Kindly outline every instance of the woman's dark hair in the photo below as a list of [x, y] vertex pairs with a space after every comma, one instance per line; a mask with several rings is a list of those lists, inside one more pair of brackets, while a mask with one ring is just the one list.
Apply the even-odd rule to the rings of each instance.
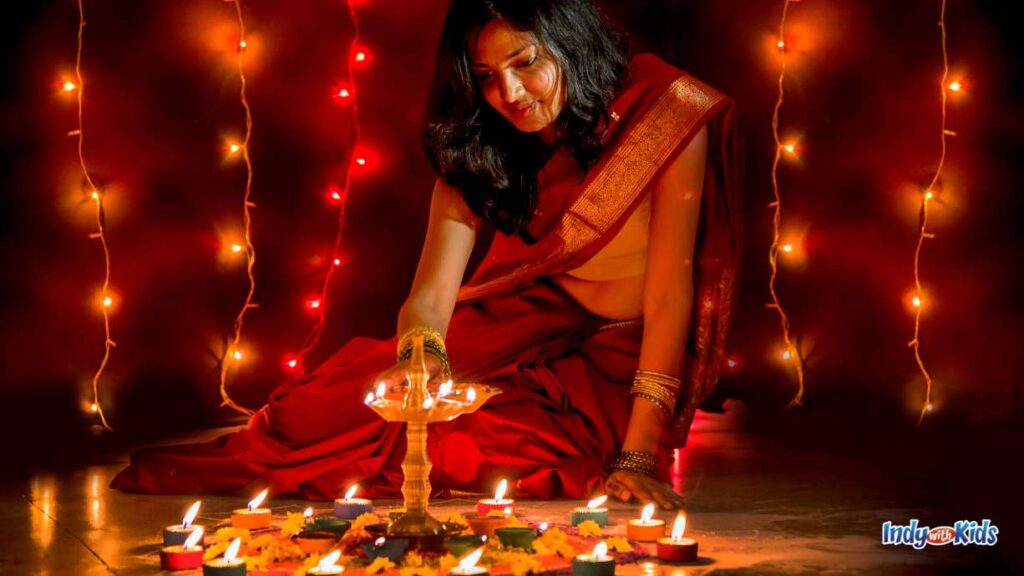
[[461, 191], [470, 209], [506, 234], [519, 234], [527, 242], [535, 241], [525, 232], [538, 200], [537, 174], [553, 151], [536, 134], [520, 132], [486, 102], [473, 72], [469, 43], [472, 36], [492, 20], [504, 18], [516, 29], [532, 33], [561, 68], [566, 88], [566, 102], [554, 125], [558, 141], [567, 147], [585, 174], [597, 161], [602, 150], [602, 135], [608, 124], [608, 108], [624, 80], [628, 57], [624, 37], [606, 22], [588, 0], [453, 0], [443, 27], [424, 131], [424, 143], [428, 158], [440, 177]]

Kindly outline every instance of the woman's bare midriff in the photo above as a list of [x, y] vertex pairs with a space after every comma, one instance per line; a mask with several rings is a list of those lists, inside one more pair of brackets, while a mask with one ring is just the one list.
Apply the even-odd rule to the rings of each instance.
[[628, 320], [642, 317], [643, 309], [643, 292], [644, 276], [640, 275], [621, 279], [596, 281], [580, 279], [566, 274], [559, 274], [550, 278], [561, 287], [586, 309], [596, 315], [615, 320]]

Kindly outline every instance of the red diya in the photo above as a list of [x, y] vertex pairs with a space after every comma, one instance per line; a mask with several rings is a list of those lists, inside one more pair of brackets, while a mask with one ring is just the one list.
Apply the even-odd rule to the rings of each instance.
[[204, 549], [198, 543], [202, 540], [204, 531], [202, 527], [197, 525], [183, 544], [163, 547], [160, 552], [161, 570], [187, 570], [202, 567]]
[[686, 524], [686, 513], [680, 513], [675, 520], [670, 537], [662, 538], [657, 541], [657, 554], [659, 559], [668, 562], [696, 562], [698, 555], [698, 544], [696, 540], [683, 537]]
[[478, 516], [487, 516], [489, 512], [493, 511], [504, 512], [506, 508], [514, 509], [514, 500], [504, 498], [507, 490], [507, 480], [502, 479], [497, 488], [493, 499], [482, 499], [477, 502], [476, 508]]

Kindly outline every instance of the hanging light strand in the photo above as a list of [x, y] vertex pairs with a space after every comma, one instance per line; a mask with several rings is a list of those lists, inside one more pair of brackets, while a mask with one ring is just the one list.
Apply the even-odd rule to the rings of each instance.
[[94, 182], [87, 168], [84, 153], [84, 137], [83, 104], [84, 83], [81, 71], [84, 33], [86, 23], [85, 19], [83, 0], [79, 0], [78, 4], [80, 20], [78, 30], [75, 72], [77, 84], [77, 110], [78, 128], [69, 134], [78, 138], [77, 149], [82, 173], [95, 207], [97, 232], [90, 234], [90, 238], [99, 240], [103, 251], [105, 268], [100, 308], [103, 317], [105, 338], [103, 357], [92, 379], [92, 394], [91, 409], [97, 414], [104, 429], [112, 430], [106, 418], [99, 395], [99, 381], [109, 361], [112, 349], [117, 345], [111, 336], [109, 305], [109, 293], [111, 270], [111, 259], [106, 236], [103, 197]]
[[342, 185], [338, 192], [340, 197], [338, 204], [338, 226], [331, 259], [327, 264], [327, 269], [321, 288], [317, 310], [317, 321], [307, 336], [298, 357], [302, 360], [319, 342], [326, 324], [326, 309], [327, 295], [335, 272], [341, 265], [341, 247], [346, 218], [347, 201], [351, 187], [352, 175], [357, 156], [355, 151], [361, 136], [361, 132], [358, 120], [358, 104], [355, 96], [360, 93], [355, 84], [353, 69], [358, 57], [356, 53], [359, 40], [359, 28], [357, 14], [351, 2], [348, 6], [354, 29], [353, 38], [348, 51], [346, 87], [344, 93], [336, 96], [345, 100], [351, 112], [353, 128], [353, 145]]
[[240, 151], [246, 167], [246, 177], [243, 206], [244, 242], [248, 288], [244, 304], [234, 320], [234, 334], [221, 359], [220, 382], [221, 406], [227, 407], [247, 415], [252, 415], [254, 411], [239, 405], [229, 395], [227, 389], [228, 374], [231, 366], [241, 359], [239, 348], [245, 315], [248, 309], [258, 307], [253, 301], [255, 289], [255, 279], [253, 271], [255, 262], [255, 251], [251, 235], [251, 208], [256, 206], [251, 200], [253, 172], [250, 154], [250, 143], [253, 124], [251, 110], [246, 94], [246, 78], [244, 70], [244, 57], [246, 46], [245, 27], [240, 0], [233, 0], [238, 21], [239, 39], [237, 65], [240, 82], [239, 98], [245, 114], [245, 123], [246, 127], [244, 139], [240, 146]]
[[947, 136], [953, 136], [953, 132], [947, 129], [947, 114], [948, 94], [947, 90], [951, 89], [948, 82], [949, 74], [949, 67], [947, 43], [947, 32], [945, 22], [947, 0], [941, 0], [940, 16], [938, 24], [941, 36], [941, 46], [943, 62], [943, 73], [940, 83], [941, 113], [941, 130], [940, 135], [941, 151], [936, 171], [926, 189], [922, 192], [919, 215], [918, 238], [914, 252], [913, 269], [915, 286], [914, 325], [913, 339], [907, 345], [913, 349], [915, 361], [924, 379], [925, 385], [925, 398], [919, 415], [918, 424], [922, 422], [925, 416], [933, 407], [931, 399], [933, 382], [920, 353], [920, 332], [921, 316], [925, 305], [920, 274], [920, 257], [925, 240], [934, 238], [934, 234], [928, 231], [929, 203], [934, 199], [947, 154]]
[[779, 132], [779, 121], [780, 111], [784, 101], [784, 85], [787, 63], [785, 37], [785, 27], [790, 4], [799, 0], [785, 0], [779, 27], [778, 43], [781, 65], [778, 81], [778, 95], [772, 118], [772, 129], [775, 148], [771, 171], [771, 178], [774, 200], [769, 206], [773, 211], [773, 238], [769, 253], [769, 260], [771, 271], [769, 282], [769, 290], [772, 302], [767, 306], [776, 310], [779, 317], [785, 348], [782, 358], [792, 363], [797, 377], [798, 389], [789, 406], [801, 405], [804, 392], [804, 376], [802, 359], [790, 335], [790, 322], [779, 300], [775, 285], [778, 273], [778, 252], [780, 248], [781, 197], [778, 179], [778, 167], [784, 151], [789, 149], [781, 140]]

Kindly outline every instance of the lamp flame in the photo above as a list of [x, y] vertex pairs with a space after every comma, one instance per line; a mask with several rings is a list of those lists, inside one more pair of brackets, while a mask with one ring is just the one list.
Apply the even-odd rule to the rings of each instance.
[[235, 561], [241, 546], [241, 537], [236, 537], [231, 543], [228, 547], [224, 554], [224, 560], [228, 563], [232, 563]]
[[459, 561], [459, 567], [464, 570], [468, 570], [474, 568], [482, 556], [484, 549], [483, 545]]
[[681, 540], [685, 531], [686, 523], [686, 517], [685, 513], [680, 513], [677, 517], [674, 523], [671, 534], [671, 538], [674, 540]]
[[538, 530], [539, 532], [543, 532], [547, 530], [549, 526], [547, 522], [544, 522], [539, 525]]
[[351, 486], [346, 493], [344, 497], [344, 501], [348, 502], [354, 496], [358, 489], [358, 484]]
[[317, 568], [321, 570], [326, 570], [331, 569], [336, 567], [336, 562], [340, 559], [341, 553], [340, 549], [335, 551], [322, 558], [318, 563]]
[[312, 507], [307, 507], [303, 513], [303, 517], [308, 520], [312, 517], [314, 512]]
[[426, 410], [431, 408], [433, 406], [433, 402], [434, 402], [432, 397], [429, 396], [424, 399], [422, 406], [422, 408]]
[[202, 540], [204, 533], [204, 529], [201, 527], [196, 527], [188, 537], [183, 544], [183, 548], [189, 548], [194, 547]]
[[598, 559], [607, 555], [608, 545], [603, 541], [595, 546], [593, 550], [592, 554], [595, 559]]
[[503, 479], [499, 484], [496, 490], [495, 495], [495, 501], [499, 501], [503, 499], [506, 493], [507, 489], [507, 480]]
[[375, 397], [373, 393], [368, 393], [365, 399], [364, 398], [364, 402], [366, 405], [370, 405], [374, 401]]
[[448, 380], [441, 384], [439, 388], [438, 397], [440, 398], [445, 396], [451, 393], [453, 386], [452, 380]]
[[598, 507], [604, 503], [608, 498], [607, 494], [601, 496], [589, 501], [585, 507], [589, 509], [594, 509]]
[[249, 511], [251, 511], [259, 507], [263, 503], [267, 496], [269, 491], [269, 487], [257, 495], [254, 499], [249, 502], [247, 507]]
[[507, 518], [511, 515], [512, 511], [511, 507], [505, 507], [503, 511], [503, 515]]
[[653, 517], [655, 507], [653, 503], [649, 503], [643, 507], [641, 514], [641, 520], [644, 524], [650, 522]]
[[381, 398], [385, 396], [387, 389], [386, 383], [382, 381], [378, 385], [376, 391], [376, 397]]
[[376, 547], [380, 547], [384, 545], [386, 541], [386, 537], [379, 537], [379, 538], [375, 540], [374, 544]]
[[195, 501], [191, 506], [186, 513], [183, 518], [183, 527], [188, 528], [192, 523], [195, 519], [197, 515], [201, 505], [201, 501]]
[[469, 404], [475, 402], [477, 394], [474, 387], [470, 387], [466, 393], [466, 399]]

